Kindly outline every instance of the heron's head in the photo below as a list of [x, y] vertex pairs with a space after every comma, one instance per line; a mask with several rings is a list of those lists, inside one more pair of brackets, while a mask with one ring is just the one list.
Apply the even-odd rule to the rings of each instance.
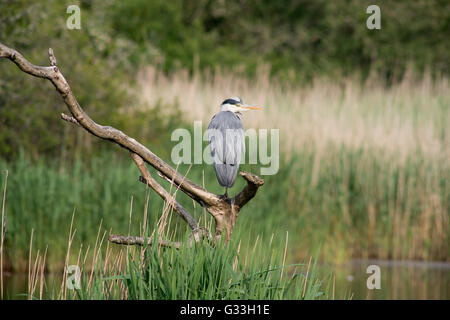
[[244, 103], [240, 97], [232, 97], [223, 101], [221, 105], [221, 110], [224, 111], [230, 111], [234, 113], [239, 113], [237, 114], [250, 110], [259, 110], [262, 108], [251, 106], [250, 106]]

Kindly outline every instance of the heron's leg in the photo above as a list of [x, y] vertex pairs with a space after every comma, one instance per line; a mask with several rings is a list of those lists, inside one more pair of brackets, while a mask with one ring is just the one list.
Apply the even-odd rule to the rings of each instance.
[[228, 199], [228, 188], [226, 187], [225, 193], [222, 195], [220, 195], [220, 198], [224, 199]]

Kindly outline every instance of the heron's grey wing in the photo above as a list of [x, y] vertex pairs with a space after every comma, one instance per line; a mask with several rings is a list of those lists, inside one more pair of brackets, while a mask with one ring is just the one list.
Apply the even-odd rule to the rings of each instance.
[[241, 156], [245, 151], [245, 140], [243, 128], [241, 121], [238, 117], [231, 112], [223, 111], [213, 117], [208, 127], [208, 133], [210, 144], [211, 155], [218, 180], [221, 185], [227, 187], [233, 187], [239, 167]]
[[226, 161], [227, 163], [236, 164], [238, 167], [241, 162], [241, 158], [243, 154], [245, 157], [245, 139], [244, 132], [241, 120], [236, 117], [239, 120], [231, 125], [235, 127], [231, 129], [232, 133], [227, 137], [226, 142], [227, 146], [226, 147], [227, 152]]
[[213, 117], [208, 127], [211, 155], [215, 163], [221, 163], [239, 165], [241, 161], [242, 154], [245, 153], [245, 139], [244, 132], [241, 120], [231, 112], [227, 111], [222, 111]]
[[214, 163], [219, 163], [219, 162], [223, 163], [224, 156], [224, 149], [223, 147], [224, 143], [224, 139], [222, 138], [222, 134], [219, 128], [219, 122], [216, 115], [212, 118], [208, 128], [208, 137], [210, 149], [211, 157]]

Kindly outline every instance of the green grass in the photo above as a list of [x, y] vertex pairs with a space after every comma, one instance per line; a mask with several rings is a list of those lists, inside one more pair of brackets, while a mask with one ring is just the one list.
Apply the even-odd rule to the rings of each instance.
[[[233, 240], [227, 243], [220, 241], [213, 245], [207, 240], [189, 245], [189, 235], [185, 235], [183, 241], [184, 245], [178, 249], [159, 246], [158, 242], [140, 247], [111, 246], [105, 240], [106, 232], [100, 227], [94, 244], [83, 243], [74, 257], [72, 246], [77, 233], [72, 219], [68, 236], [66, 256], [63, 275], [45, 274], [47, 250], [41, 252], [30, 240], [30, 253], [28, 277], [28, 292], [21, 294], [30, 299], [70, 299], [92, 300], [101, 299], [154, 300], [245, 299], [323, 299], [334, 298], [334, 283], [332, 292], [329, 296], [332, 283], [331, 273], [322, 279], [316, 267], [317, 259], [291, 265], [285, 264], [288, 244], [288, 233], [286, 233], [284, 248], [273, 243], [274, 235], [267, 242], [257, 237], [253, 244], [250, 240], [242, 251], [242, 229]], [[73, 266], [78, 266], [80, 278], [78, 284], [74, 278]], [[165, 230], [157, 229], [158, 233], [164, 234]], [[145, 236], [149, 235], [152, 230], [147, 229]]]
[[[251, 202], [241, 212], [235, 228], [244, 245], [259, 236], [267, 240], [273, 234], [280, 235], [288, 231], [290, 236], [288, 263], [297, 263], [321, 247], [320, 259], [329, 262], [339, 262], [352, 257], [401, 259], [448, 260], [450, 227], [448, 221], [450, 202], [450, 169], [447, 159], [429, 159], [419, 153], [412, 155], [402, 164], [398, 164], [386, 155], [374, 151], [352, 150], [330, 146], [327, 154], [319, 154], [307, 149], [296, 155], [290, 162], [281, 164], [278, 175], [265, 177], [266, 183]], [[72, 247], [78, 249], [82, 243], [95, 243], [99, 224], [105, 232], [128, 234], [131, 202], [132, 206], [130, 234], [141, 234], [146, 198], [146, 187], [137, 180], [139, 173], [131, 160], [115, 157], [113, 153], [85, 162], [77, 161], [71, 166], [43, 161], [32, 163], [21, 157], [13, 163], [0, 162], [0, 169], [9, 171], [6, 205], [7, 230], [5, 238], [5, 270], [26, 271], [31, 230], [34, 230], [34, 247], [43, 250], [48, 245], [47, 270], [62, 270], [67, 247], [67, 237], [73, 212], [77, 234]], [[205, 187], [217, 193], [223, 192], [216, 182], [212, 167], [193, 166], [187, 176], [201, 185], [204, 175]], [[149, 191], [148, 224], [150, 229], [155, 227], [163, 209], [163, 201], [153, 193]], [[204, 225], [210, 226], [211, 220], [204, 210], [179, 192], [176, 198]], [[170, 229], [175, 240], [183, 239], [187, 230], [186, 226], [175, 214], [171, 219]], [[240, 179], [230, 193], [237, 192], [245, 183]], [[276, 246], [284, 246], [282, 237], [276, 237]], [[179, 171], [185, 173], [188, 169], [180, 166]], [[254, 167], [243, 167], [256, 172]], [[161, 181], [167, 188], [168, 183]]]
[[107, 250], [103, 257], [94, 260], [94, 272], [82, 271], [81, 288], [72, 290], [56, 285], [43, 296], [39, 296], [39, 289], [32, 293], [31, 298], [68, 299], [155, 299], [159, 300], [184, 299], [194, 300], [201, 299], [327, 299], [331, 285], [330, 278], [319, 279], [316, 272], [316, 264], [311, 262], [288, 266], [284, 264], [283, 248], [275, 248], [271, 246], [255, 246], [244, 254], [240, 252], [239, 245], [235, 240], [227, 245], [221, 243], [213, 247], [205, 243], [179, 249], [161, 248], [156, 245], [151, 247], [122, 249], [115, 253]]

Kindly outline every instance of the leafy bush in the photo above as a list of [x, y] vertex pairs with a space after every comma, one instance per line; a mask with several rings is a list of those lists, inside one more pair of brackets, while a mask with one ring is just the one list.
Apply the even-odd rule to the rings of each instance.
[[450, 16], [446, 1], [421, 1], [413, 3], [405, 0], [380, 3], [381, 13], [381, 30], [370, 30], [366, 28], [366, 21], [369, 16], [365, 11], [373, 2], [366, 0], [337, 1], [311, 0], [277, 2], [268, 0], [230, 1], [208, 0], [196, 1], [178, 0], [169, 2], [162, 0], [149, 1], [141, 0], [131, 0], [124, 2], [118, 2], [111, 7], [112, 26], [115, 31], [136, 43], [153, 62], [161, 62], [166, 70], [182, 67], [187, 69], [220, 67], [229, 68], [243, 67], [250, 74], [254, 73], [258, 64], [262, 62], [271, 65], [273, 74], [310, 79], [318, 74], [350, 74], [361, 71], [366, 74], [373, 70], [381, 74], [388, 80], [400, 79], [410, 63], [422, 72], [428, 68], [437, 74], [449, 72], [450, 50], [447, 38]]
[[[60, 68], [68, 81], [80, 104], [95, 121], [117, 127], [125, 131], [138, 132], [136, 125], [138, 121], [141, 128], [144, 121], [152, 122], [151, 135], [142, 137], [144, 142], [155, 142], [166, 131], [164, 126], [167, 122], [158, 114], [163, 105], [147, 106], [145, 113], [141, 111], [145, 105], [130, 90], [135, 84], [135, 75], [129, 61], [133, 53], [133, 44], [122, 38], [115, 38], [108, 30], [108, 23], [103, 15], [108, 5], [98, 2], [82, 5], [82, 23], [81, 30], [70, 30], [66, 28], [66, 7], [64, 3], [50, 1], [38, 2], [25, 6], [23, 2], [8, 2], [2, 8], [0, 16], [0, 38], [3, 43], [19, 51], [31, 62], [38, 65], [49, 65], [47, 53], [49, 46], [53, 48]], [[43, 155], [63, 158], [96, 150], [97, 139], [72, 126], [62, 122], [59, 115], [67, 110], [61, 98], [48, 81], [31, 77], [17, 69], [15, 65], [8, 61], [0, 61], [0, 72], [2, 76], [0, 82], [0, 156], [10, 159], [17, 157], [20, 148], [35, 159]]]
[[[449, 12], [445, 1], [422, 1], [412, 4], [406, 0], [381, 3], [382, 30], [367, 30], [366, 25], [368, 0], [336, 1], [310, 0], [277, 2], [269, 1], [225, 1], [213, 0], [189, 1], [139, 0], [117, 1], [84, 0], [79, 3], [81, 10], [81, 30], [68, 30], [66, 25], [68, 3], [49, 0], [36, 2], [3, 0], [0, 15], [0, 38], [3, 43], [18, 50], [34, 64], [49, 65], [46, 53], [50, 46], [54, 49], [60, 67], [70, 84], [81, 105], [98, 122], [112, 125], [126, 131], [135, 127], [123, 118], [125, 108], [129, 120], [145, 117], [164, 124], [156, 106], [150, 106], [143, 113], [143, 104], [132, 89], [136, 84], [136, 75], [144, 63], [151, 63], [169, 72], [179, 69], [189, 70], [222, 68], [231, 69], [255, 76], [260, 64], [268, 64], [279, 79], [310, 79], [320, 74], [337, 75], [356, 73], [367, 74], [373, 70], [381, 74], [389, 81], [401, 78], [410, 63], [421, 72], [429, 68], [432, 74], [449, 73], [450, 49], [448, 40]], [[21, 147], [35, 159], [43, 155], [63, 157], [95, 151], [90, 137], [60, 122], [58, 114], [66, 108], [49, 82], [31, 78], [16, 69], [12, 62], [0, 61], [0, 156], [13, 159]], [[157, 142], [162, 129], [143, 142]]]

